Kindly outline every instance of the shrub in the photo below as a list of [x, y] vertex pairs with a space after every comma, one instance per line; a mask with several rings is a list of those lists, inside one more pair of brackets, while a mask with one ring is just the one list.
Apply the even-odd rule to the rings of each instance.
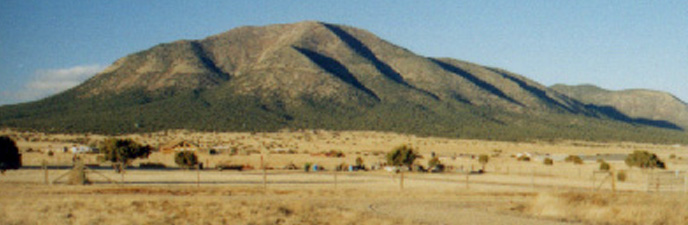
[[622, 170], [617, 173], [617, 180], [622, 182], [626, 181], [627, 177], [627, 176], [626, 172]]
[[431, 169], [435, 167], [436, 166], [441, 164], [440, 159], [439, 161], [438, 157], [432, 157], [432, 158], [428, 160], [428, 168]]
[[198, 159], [194, 151], [179, 151], [175, 156], [175, 163], [181, 167], [187, 169], [192, 168], [196, 165], [198, 164]]
[[327, 157], [334, 157], [338, 158], [345, 157], [345, 155], [342, 151], [334, 150], [330, 150], [329, 152], [325, 152], [324, 155]]
[[676, 155], [674, 154], [672, 154], [668, 157], [671, 159], [676, 159]]
[[363, 160], [360, 156], [356, 158], [355, 163], [356, 166], [359, 167], [363, 165]]
[[7, 169], [17, 169], [22, 166], [21, 160], [21, 156], [14, 140], [7, 136], [0, 136], [0, 172], [4, 173]]
[[408, 167], [410, 167], [418, 157], [413, 148], [407, 146], [407, 145], [404, 145], [397, 147], [386, 155], [386, 159], [388, 164], [394, 166], [400, 166], [404, 165]]
[[522, 155], [518, 157], [517, 160], [520, 161], [530, 161], [530, 157], [529, 157], [525, 155]]
[[553, 165], [553, 160], [550, 158], [546, 158], [543, 160], [543, 164], [546, 165]]
[[115, 168], [117, 172], [120, 172], [136, 158], [147, 158], [150, 154], [152, 149], [149, 145], [144, 146], [137, 143], [130, 139], [108, 139], [101, 144], [100, 148], [105, 160], [110, 161], [117, 164]]
[[609, 164], [603, 160], [602, 161], [601, 159], [600, 164], [599, 170], [605, 171], [609, 171], [611, 168], [610, 164]]
[[144, 162], [139, 165], [139, 168], [143, 168], [156, 169], [166, 168], [166, 165], [162, 163], [148, 162]]
[[567, 162], [572, 162], [574, 164], [579, 164], [577, 165], [583, 164], [583, 161], [579, 156], [575, 155], [570, 155], [564, 160]]
[[304, 170], [305, 172], [309, 172], [312, 165], [312, 163], [308, 162], [304, 164]]
[[635, 151], [631, 154], [626, 157], [625, 162], [629, 167], [649, 168], [651, 169], [656, 168], [665, 169], [665, 163], [659, 159], [656, 154], [653, 154], [646, 151]]

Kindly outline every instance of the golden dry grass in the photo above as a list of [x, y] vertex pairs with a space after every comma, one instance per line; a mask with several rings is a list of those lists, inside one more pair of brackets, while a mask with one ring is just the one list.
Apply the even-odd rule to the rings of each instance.
[[[203, 133], [175, 131], [122, 136], [147, 144], [155, 145], [181, 139], [199, 143], [206, 147], [226, 145], [238, 148], [240, 154], [232, 155], [226, 152], [216, 155], [200, 152], [199, 159], [209, 168], [221, 163], [249, 165], [259, 169], [261, 157], [268, 166], [278, 169], [293, 163], [301, 168], [306, 162], [316, 163], [327, 168], [328, 172], [308, 173], [300, 171], [268, 170], [268, 192], [262, 190], [262, 171], [254, 170], [238, 172], [208, 170], [200, 172], [179, 170], [130, 170], [124, 175], [124, 186], [110, 185], [101, 176], [89, 175], [89, 180], [96, 182], [91, 186], [43, 185], [45, 172], [35, 168], [46, 162], [51, 165], [71, 165], [73, 155], [59, 150], [81, 143], [94, 143], [107, 137], [96, 135], [73, 135], [18, 132], [2, 130], [0, 135], [11, 134], [23, 152], [24, 165], [34, 168], [7, 172], [0, 180], [0, 224], [569, 224], [578, 222], [604, 224], [685, 224], [688, 213], [686, 198], [638, 193], [646, 190], [647, 172], [628, 168], [620, 161], [609, 162], [614, 170], [627, 170], [628, 181], [616, 183], [616, 188], [623, 193], [611, 194], [609, 181], [599, 186], [602, 192], [590, 194], [592, 172], [598, 168], [598, 162], [588, 162], [580, 166], [556, 160], [551, 167], [537, 161], [521, 162], [510, 156], [522, 152], [566, 155], [570, 154], [629, 153], [638, 149], [651, 151], [666, 159], [669, 169], [688, 169], [688, 152], [679, 146], [630, 143], [595, 143], [575, 141], [518, 143], [451, 139], [372, 132], [303, 131], [268, 133]], [[383, 171], [338, 173], [338, 188], [334, 190], [334, 166], [342, 163], [351, 164], [360, 156], [367, 166], [384, 161], [384, 153], [401, 144], [413, 145], [424, 157], [417, 162], [425, 166], [433, 151], [443, 163], [454, 168], [449, 172], [442, 174], [407, 173], [403, 191], [399, 187], [400, 177]], [[133, 167], [145, 162], [175, 167], [172, 154], [154, 153], [147, 159], [135, 160]], [[479, 154], [491, 155], [486, 174], [469, 176], [470, 185], [466, 185], [466, 174], [459, 171], [481, 168], [477, 158]], [[80, 155], [87, 164], [109, 165], [96, 160], [97, 154]], [[331, 150], [341, 151], [347, 156], [340, 158], [325, 157], [317, 154]], [[110, 170], [98, 170], [103, 175], [119, 181], [121, 176]], [[52, 169], [47, 172], [51, 180], [67, 171], [63, 169]], [[278, 153], [276, 149], [290, 149], [292, 154]], [[676, 155], [676, 159], [667, 160], [670, 154]], [[200, 188], [195, 183], [200, 173]]]
[[560, 219], [568, 221], [582, 221], [595, 224], [612, 224], [627, 225], [636, 224], [640, 225], [645, 224], [688, 224], [688, 196], [683, 193], [661, 194], [651, 194], [636, 192], [631, 193], [587, 192], [565, 192], [561, 193], [540, 193], [526, 212], [536, 216]]

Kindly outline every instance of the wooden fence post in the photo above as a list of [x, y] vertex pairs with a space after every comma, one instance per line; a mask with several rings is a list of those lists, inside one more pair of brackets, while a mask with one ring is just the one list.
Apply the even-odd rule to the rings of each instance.
[[200, 187], [200, 172], [201, 168], [200, 165], [201, 164], [197, 165], [197, 180], [196, 184], [197, 182], [197, 187]]
[[466, 175], [466, 182], [465, 180], [466, 185], [466, 189], [469, 189], [469, 182], [470, 184], [469, 178], [470, 172], [467, 172]]
[[404, 188], [404, 174], [403, 170], [400, 170], [400, 189], [403, 190]]
[[611, 179], [611, 183], [612, 191], [615, 192], [616, 192], [616, 188], [615, 175], [614, 177], [615, 173], [613, 170], [611, 170], [609, 175], [612, 177], [610, 177]]
[[47, 185], [50, 185], [51, 183], [49, 180], [49, 174], [47, 162], [46, 160], [43, 160], [42, 165], [42, 167], [44, 171], [45, 177], [44, 176], [45, 180], [45, 184]]

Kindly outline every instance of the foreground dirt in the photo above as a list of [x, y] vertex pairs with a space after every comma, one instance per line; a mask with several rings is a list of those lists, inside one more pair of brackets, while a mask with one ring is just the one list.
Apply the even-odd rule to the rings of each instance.
[[100, 185], [96, 186], [51, 186], [16, 183], [0, 183], [0, 216], [2, 224], [563, 224], [554, 220], [533, 218], [520, 213], [524, 203], [533, 199], [533, 195], [527, 193], [511, 194], [492, 192], [449, 192], [381, 191], [365, 189], [345, 189], [329, 190], [321, 188], [307, 189], [273, 188], [266, 190], [256, 187], [131, 187]]

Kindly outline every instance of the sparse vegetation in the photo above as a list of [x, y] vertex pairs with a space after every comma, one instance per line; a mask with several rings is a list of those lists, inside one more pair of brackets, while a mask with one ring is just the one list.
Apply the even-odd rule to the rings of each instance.
[[645, 169], [649, 168], [650, 169], [658, 168], [661, 169], [665, 169], [665, 163], [655, 154], [645, 151], [634, 151], [632, 154], [628, 155], [624, 162], [630, 167], [637, 167]]
[[543, 160], [543, 164], [545, 165], [549, 165], [549, 166], [553, 165], [553, 160], [550, 158], [546, 158]]
[[194, 151], [180, 151], [175, 154], [175, 163], [179, 166], [183, 168], [188, 169], [195, 167], [198, 163], [198, 158]]

